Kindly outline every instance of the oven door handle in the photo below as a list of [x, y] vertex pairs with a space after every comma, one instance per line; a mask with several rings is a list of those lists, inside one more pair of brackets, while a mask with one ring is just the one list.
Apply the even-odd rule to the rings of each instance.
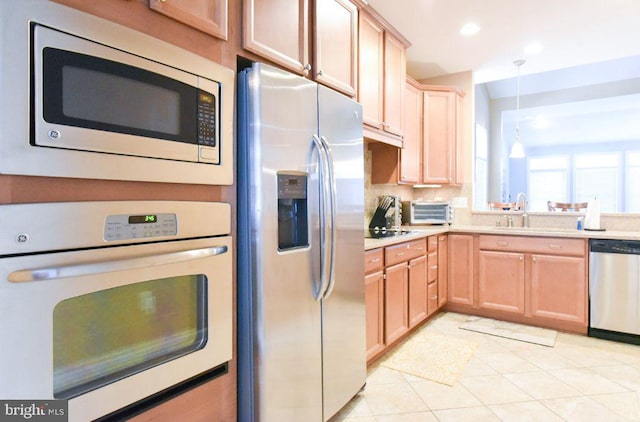
[[225, 245], [194, 249], [162, 254], [156, 254], [112, 261], [91, 262], [79, 264], [40, 268], [28, 270], [20, 270], [12, 272], [8, 275], [8, 281], [17, 283], [24, 282], [41, 281], [109, 273], [170, 264], [205, 258], [226, 253], [229, 248]]

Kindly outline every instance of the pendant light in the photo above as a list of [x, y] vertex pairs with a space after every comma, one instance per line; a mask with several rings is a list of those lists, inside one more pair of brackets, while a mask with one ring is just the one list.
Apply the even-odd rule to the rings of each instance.
[[509, 157], [512, 158], [524, 158], [525, 154], [523, 146], [520, 140], [519, 116], [520, 102], [520, 68], [526, 61], [521, 59], [513, 62], [517, 67], [517, 84], [516, 107], [516, 117], [515, 140], [512, 145], [511, 150]]

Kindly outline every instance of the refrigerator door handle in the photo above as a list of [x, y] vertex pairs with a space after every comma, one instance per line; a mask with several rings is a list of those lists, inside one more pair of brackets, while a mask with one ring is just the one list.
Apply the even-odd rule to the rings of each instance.
[[330, 172], [328, 159], [326, 150], [322, 142], [318, 136], [312, 135], [313, 143], [318, 151], [318, 165], [319, 195], [320, 255], [320, 287], [314, 294], [314, 298], [317, 302], [322, 299], [330, 283], [331, 262], [327, 257], [327, 238], [331, 235], [330, 231], [330, 227], [327, 221], [328, 212], [327, 211], [327, 203], [331, 201], [331, 194], [329, 190], [329, 185], [326, 180]]
[[329, 268], [328, 285], [323, 295], [324, 299], [328, 298], [333, 290], [335, 285], [335, 271], [336, 235], [336, 227], [335, 223], [336, 209], [336, 186], [333, 156], [329, 145], [325, 137], [321, 135], [320, 140], [324, 148], [327, 160], [328, 177], [329, 207], [329, 220], [330, 224], [329, 231], [330, 238], [329, 247]]

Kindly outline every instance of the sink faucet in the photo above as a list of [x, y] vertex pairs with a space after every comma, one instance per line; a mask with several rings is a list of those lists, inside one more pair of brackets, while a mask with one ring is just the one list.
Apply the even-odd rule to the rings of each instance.
[[523, 227], [527, 227], [529, 226], [527, 210], [527, 198], [525, 192], [521, 192], [517, 194], [515, 203], [516, 207], [520, 202], [521, 206], [517, 208], [522, 211], [523, 225]]

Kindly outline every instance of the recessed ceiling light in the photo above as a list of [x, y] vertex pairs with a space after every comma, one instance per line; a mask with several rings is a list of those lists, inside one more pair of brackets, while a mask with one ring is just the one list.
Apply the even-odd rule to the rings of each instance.
[[539, 43], [537, 42], [533, 42], [525, 47], [524, 51], [526, 55], [534, 55], [539, 53], [543, 50], [543, 46]]
[[474, 35], [479, 32], [480, 28], [478, 25], [472, 22], [469, 22], [462, 26], [460, 30], [460, 34], [464, 36], [470, 36]]

